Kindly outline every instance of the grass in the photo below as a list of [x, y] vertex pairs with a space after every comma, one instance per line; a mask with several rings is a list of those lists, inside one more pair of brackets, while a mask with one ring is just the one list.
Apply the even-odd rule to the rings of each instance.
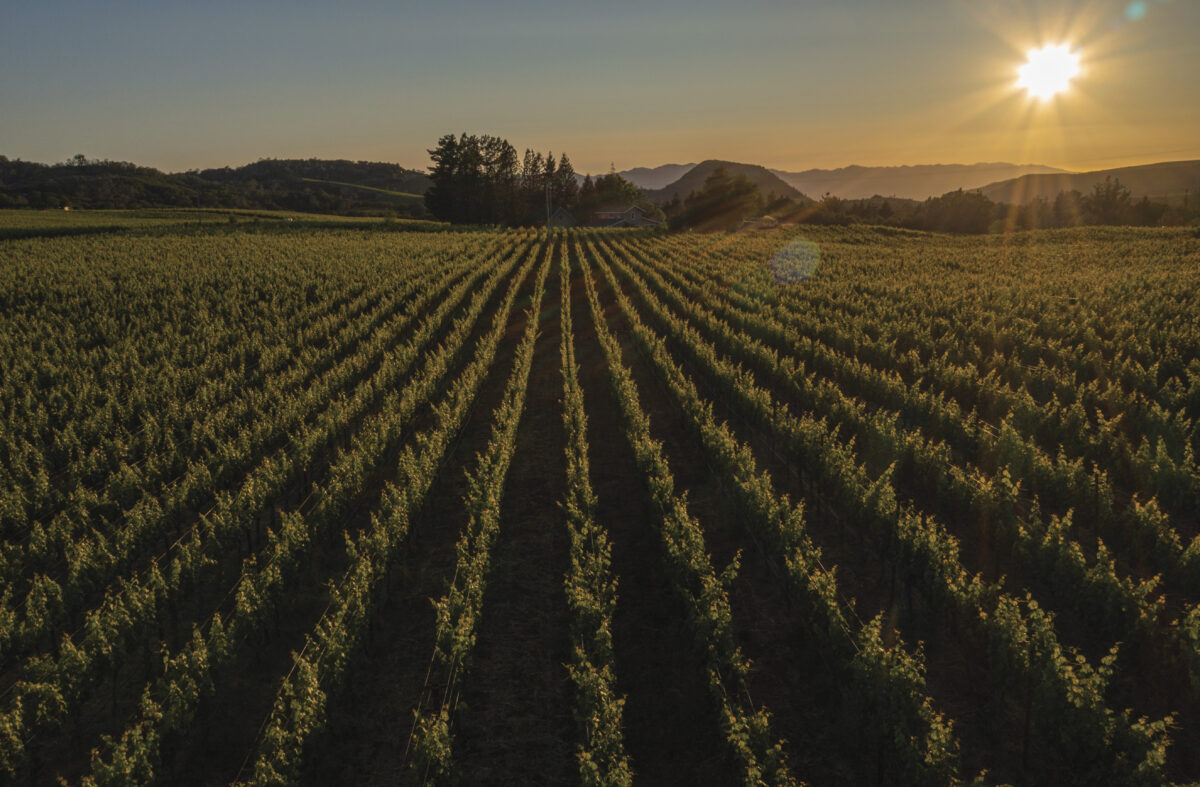
[[301, 178], [305, 182], [318, 183], [359, 189], [398, 198], [399, 203], [405, 205], [424, 205], [424, 195], [389, 190], [368, 186], [345, 182], [312, 178]]
[[442, 226], [432, 221], [386, 219], [378, 217], [354, 217], [286, 211], [212, 208], [148, 208], [125, 210], [42, 210], [12, 209], [0, 210], [0, 240], [22, 238], [189, 229], [201, 226], [213, 229], [236, 225], [257, 227], [362, 228], [373, 226], [408, 229], [437, 229]]

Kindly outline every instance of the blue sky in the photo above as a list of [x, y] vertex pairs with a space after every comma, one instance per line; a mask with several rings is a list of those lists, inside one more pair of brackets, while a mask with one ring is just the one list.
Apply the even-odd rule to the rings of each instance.
[[[428, 165], [426, 151], [442, 133], [466, 131], [504, 136], [518, 147], [568, 152], [579, 172], [722, 158], [786, 168], [990, 161], [1034, 161], [1078, 169], [1200, 156], [1200, 4], [1193, 0], [1071, 3], [941, 0], [922, 2], [605, 2], [340, 2], [23, 2], [0, 2], [0, 154], [36, 161], [61, 161], [72, 155], [127, 160], [171, 170], [246, 163], [264, 157], [329, 157], [393, 161], [416, 168]], [[1081, 52], [1085, 69], [1072, 89], [1047, 105], [1036, 105], [1013, 88], [1016, 70], [1030, 46], [1065, 39]]]

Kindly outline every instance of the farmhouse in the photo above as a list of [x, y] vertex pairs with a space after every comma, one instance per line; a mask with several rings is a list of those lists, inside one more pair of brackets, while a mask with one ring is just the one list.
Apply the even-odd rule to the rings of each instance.
[[593, 212], [592, 226], [619, 227], [639, 227], [658, 226], [661, 222], [649, 217], [641, 207], [634, 205], [629, 206], [616, 205], [603, 207]]
[[553, 227], [573, 227], [577, 225], [574, 217], [566, 208], [559, 206], [554, 211], [549, 218], [549, 224]]

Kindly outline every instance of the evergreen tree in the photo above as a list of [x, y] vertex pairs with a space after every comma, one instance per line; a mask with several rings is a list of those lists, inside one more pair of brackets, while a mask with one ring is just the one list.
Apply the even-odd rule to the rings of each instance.
[[641, 200], [641, 193], [638, 187], [614, 171], [598, 178], [595, 182], [596, 199], [599, 206], [606, 206], [611, 204], [620, 205], [638, 204]]
[[1119, 179], [1106, 176], [1104, 182], [1095, 184], [1092, 194], [1084, 198], [1084, 204], [1090, 219], [1094, 223], [1104, 225], [1114, 225], [1128, 219], [1130, 212], [1131, 192], [1122, 185]]
[[487, 195], [488, 213], [486, 223], [514, 224], [518, 218], [519, 186], [518, 164], [516, 150], [507, 140], [498, 137], [484, 136], [483, 141], [483, 162]]
[[677, 191], [672, 196], [662, 207], [663, 212], [669, 221], [678, 216], [683, 210], [683, 204]]
[[437, 147], [429, 152], [434, 163], [431, 169], [432, 186], [426, 194], [426, 206], [436, 218], [454, 223], [528, 225], [539, 225], [546, 220], [546, 201], [548, 189], [554, 205], [574, 209], [578, 200], [579, 186], [572, 166], [565, 152], [559, 160], [551, 153], [544, 156], [527, 148], [520, 163], [515, 149], [506, 139], [488, 135], [446, 135], [439, 139]]
[[554, 191], [554, 204], [573, 211], [577, 208], [579, 200], [579, 184], [576, 178], [576, 174], [566, 153], [562, 153], [558, 165]]
[[934, 231], [973, 234], [982, 234], [989, 230], [996, 205], [979, 192], [966, 192], [959, 189], [935, 198], [927, 199], [922, 205], [917, 218], [920, 228]]
[[487, 219], [488, 207], [486, 203], [485, 182], [483, 170], [484, 161], [479, 137], [464, 133], [460, 136], [458, 148], [458, 166], [456, 172], [456, 187], [458, 202], [452, 213], [457, 217], [453, 220], [462, 223], [484, 223]]
[[1052, 210], [1055, 227], [1071, 227], [1078, 226], [1083, 223], [1083, 205], [1082, 194], [1077, 190], [1059, 192], [1055, 199]]
[[433, 183], [424, 196], [426, 207], [435, 218], [445, 221], [454, 221], [455, 217], [453, 212], [458, 196], [455, 188], [458, 165], [458, 143], [454, 134], [448, 134], [440, 137], [436, 148], [428, 151], [434, 163], [431, 169], [430, 176]]
[[544, 161], [540, 153], [527, 149], [524, 156], [521, 179], [521, 194], [518, 223], [526, 224], [536, 223], [539, 209], [544, 210]]

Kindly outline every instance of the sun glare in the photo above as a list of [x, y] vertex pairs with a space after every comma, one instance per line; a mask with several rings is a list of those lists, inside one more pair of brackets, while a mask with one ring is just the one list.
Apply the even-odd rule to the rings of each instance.
[[1045, 100], [1067, 89], [1071, 79], [1079, 73], [1079, 56], [1071, 52], [1066, 44], [1044, 46], [1040, 49], [1028, 51], [1027, 62], [1018, 69], [1018, 86], [1023, 87], [1034, 97]]

